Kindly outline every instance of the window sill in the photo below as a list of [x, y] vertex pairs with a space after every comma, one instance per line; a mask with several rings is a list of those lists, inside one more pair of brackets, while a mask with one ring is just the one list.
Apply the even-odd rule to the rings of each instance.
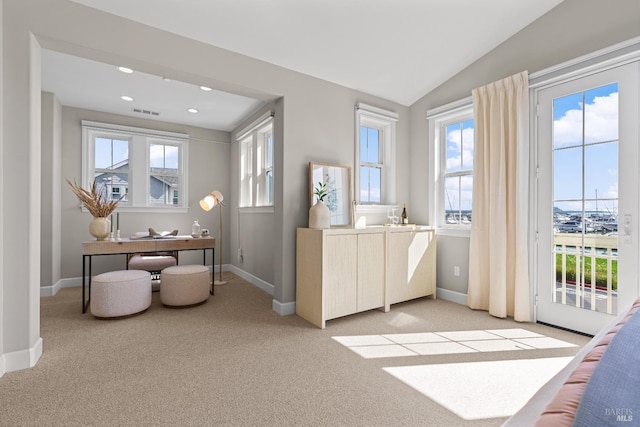
[[470, 238], [470, 227], [437, 227], [437, 235], [441, 236], [458, 237]]
[[258, 207], [241, 207], [237, 209], [239, 209], [239, 213], [244, 214], [273, 214], [275, 211], [274, 206], [260, 206]]
[[[386, 214], [389, 208], [399, 209], [399, 205], [364, 205], [360, 204], [355, 206], [355, 214]], [[398, 211], [398, 215], [400, 214]]]

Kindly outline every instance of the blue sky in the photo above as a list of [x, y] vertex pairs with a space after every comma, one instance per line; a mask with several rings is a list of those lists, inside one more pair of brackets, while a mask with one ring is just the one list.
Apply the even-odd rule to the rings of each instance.
[[95, 158], [95, 169], [108, 169], [121, 162], [128, 159], [128, 141], [124, 140], [119, 140], [108, 138], [96, 138], [95, 143], [95, 150], [94, 154]]
[[[128, 159], [129, 153], [128, 141], [108, 138], [96, 138], [95, 143], [95, 169], [109, 169]], [[177, 146], [158, 144], [150, 144], [149, 149], [149, 157], [150, 167], [157, 168], [178, 169], [178, 164], [179, 150]]]
[[[618, 180], [618, 83], [611, 84], [555, 99], [553, 105], [553, 141], [547, 142], [553, 144], [554, 152], [554, 194], [555, 206], [565, 210], [581, 210], [583, 197], [586, 211], [597, 210], [617, 214]], [[446, 172], [453, 172], [472, 168], [473, 160], [473, 144], [474, 132], [472, 119], [467, 121], [447, 126], [446, 131]], [[472, 179], [464, 177], [452, 177], [445, 180], [445, 210], [471, 210]], [[583, 156], [584, 154], [584, 195], [582, 186]]]
[[[464, 170], [473, 169], [474, 139], [474, 128], [472, 119], [452, 124], [446, 127], [446, 164], [445, 168], [446, 172], [455, 172]], [[470, 176], [462, 177], [449, 177], [445, 179], [445, 210], [471, 210], [473, 181]]]
[[[596, 210], [617, 214], [618, 180], [618, 83], [611, 84], [555, 99], [553, 106], [554, 188], [554, 206], [564, 210], [582, 210], [580, 199], [585, 199], [585, 211]], [[584, 194], [582, 176], [583, 170], [584, 161]]]

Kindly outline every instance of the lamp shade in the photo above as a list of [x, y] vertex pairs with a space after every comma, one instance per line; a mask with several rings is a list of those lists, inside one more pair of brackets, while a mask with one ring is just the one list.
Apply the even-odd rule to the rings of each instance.
[[223, 201], [223, 197], [222, 193], [216, 190], [212, 192], [208, 195], [203, 198], [199, 203], [201, 208], [205, 211], [209, 211]]

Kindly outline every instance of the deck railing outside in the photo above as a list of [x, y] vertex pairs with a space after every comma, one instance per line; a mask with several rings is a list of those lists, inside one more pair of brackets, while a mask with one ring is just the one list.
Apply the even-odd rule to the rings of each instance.
[[[617, 259], [618, 239], [617, 235], [610, 236], [594, 234], [566, 233], [554, 233], [554, 255], [556, 262], [556, 292], [553, 292], [553, 301], [564, 304], [575, 304], [576, 306], [613, 314], [617, 311]], [[571, 290], [575, 290], [575, 303], [571, 297]]]

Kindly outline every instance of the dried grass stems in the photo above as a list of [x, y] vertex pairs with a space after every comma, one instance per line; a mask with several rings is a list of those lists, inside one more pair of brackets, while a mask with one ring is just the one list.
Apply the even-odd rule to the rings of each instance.
[[90, 191], [83, 188], [75, 183], [75, 180], [73, 183], [67, 179], [67, 183], [79, 200], [90, 213], [95, 217], [108, 217], [116, 208], [121, 198], [115, 200], [107, 201], [104, 192], [99, 192], [96, 185], [95, 180], [93, 183]]

